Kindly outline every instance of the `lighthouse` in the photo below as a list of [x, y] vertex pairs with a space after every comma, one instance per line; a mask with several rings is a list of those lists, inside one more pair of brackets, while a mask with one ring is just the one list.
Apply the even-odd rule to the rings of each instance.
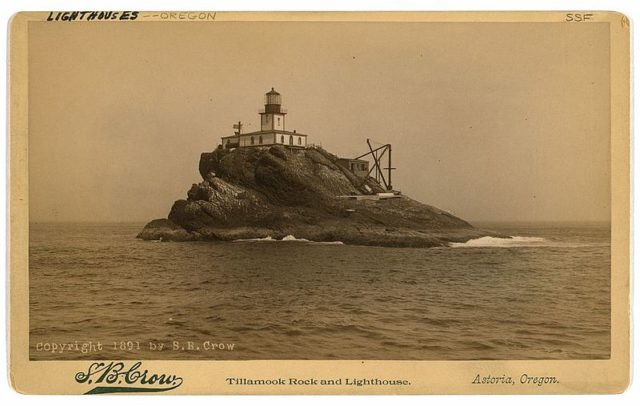
[[285, 125], [285, 118], [287, 111], [282, 108], [282, 95], [273, 88], [265, 94], [265, 101], [264, 108], [259, 111], [260, 119], [260, 131], [245, 133], [242, 132], [242, 123], [239, 122], [233, 125], [235, 132], [233, 135], [222, 137], [222, 147], [226, 149], [252, 147], [262, 147], [276, 145], [281, 145], [295, 149], [302, 149], [307, 147], [307, 135], [295, 131], [287, 131]]
[[278, 130], [285, 130], [285, 116], [287, 113], [281, 106], [281, 95], [272, 87], [270, 91], [265, 94], [265, 108], [260, 111], [261, 119], [261, 131]]

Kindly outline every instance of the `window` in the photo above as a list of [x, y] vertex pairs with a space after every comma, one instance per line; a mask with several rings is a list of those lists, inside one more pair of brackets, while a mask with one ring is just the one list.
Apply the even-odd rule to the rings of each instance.
[[298, 137], [298, 144], [301, 145], [302, 143], [301, 137]]
[[250, 140], [251, 145], [254, 145], [254, 137], [252, 136]]
[[282, 135], [281, 138], [281, 143], [284, 144], [284, 135]]
[[293, 137], [294, 136], [290, 135], [289, 140], [289, 144], [292, 145], [293, 145]]
[[281, 120], [279, 116], [277, 120], [277, 125], [280, 126], [280, 120]]
[[259, 136], [259, 144], [262, 144], [263, 142], [263, 137], [261, 136]]

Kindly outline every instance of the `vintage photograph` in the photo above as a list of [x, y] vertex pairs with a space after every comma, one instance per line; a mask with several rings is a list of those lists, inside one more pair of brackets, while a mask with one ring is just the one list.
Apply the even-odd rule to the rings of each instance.
[[609, 24], [357, 21], [207, 21], [212, 13], [195, 13], [191, 22], [123, 21], [30, 21], [28, 33], [28, 300], [29, 360], [608, 360], [611, 356], [611, 77]]

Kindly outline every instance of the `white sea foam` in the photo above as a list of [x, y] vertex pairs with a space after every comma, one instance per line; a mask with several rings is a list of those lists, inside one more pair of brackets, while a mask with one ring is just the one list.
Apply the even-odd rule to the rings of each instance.
[[550, 245], [550, 242], [544, 238], [538, 237], [532, 237], [514, 236], [510, 238], [500, 238], [488, 236], [470, 240], [464, 243], [450, 243], [450, 247], [463, 248], [486, 247], [503, 247], [507, 248], [514, 247], [538, 247]]
[[284, 237], [283, 237], [281, 241], [289, 241], [294, 242], [292, 241], [299, 242], [310, 242], [310, 240], [306, 239], [303, 238], [299, 239], [292, 235], [288, 235]]
[[233, 240], [233, 242], [269, 242], [278, 241], [269, 236], [263, 238], [259, 238], [241, 239]]
[[317, 245], [344, 245], [344, 242], [338, 241], [318, 242], [302, 238], [297, 238], [292, 235], [288, 235], [279, 240], [275, 239], [269, 236], [262, 238], [240, 239], [235, 240], [232, 242], [296, 242], [312, 244]]
[[284, 237], [279, 241], [288, 242], [299, 242], [311, 244], [316, 245], [344, 245], [344, 243], [340, 241], [332, 241], [322, 242], [314, 241], [302, 238], [296, 238], [296, 237], [292, 235], [288, 235]]

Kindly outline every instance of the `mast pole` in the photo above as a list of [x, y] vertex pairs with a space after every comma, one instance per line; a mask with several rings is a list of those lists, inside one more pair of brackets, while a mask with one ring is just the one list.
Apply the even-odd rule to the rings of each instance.
[[392, 169], [391, 152], [391, 144], [388, 144], [388, 185], [387, 189], [390, 190], [392, 190], [391, 174]]

